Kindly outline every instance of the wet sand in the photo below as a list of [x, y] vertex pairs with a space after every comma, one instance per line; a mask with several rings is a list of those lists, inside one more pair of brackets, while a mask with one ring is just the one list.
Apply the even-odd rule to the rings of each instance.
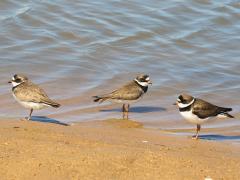
[[101, 121], [82, 122], [68, 125], [64, 124], [60, 124], [56, 121], [53, 123], [46, 123], [34, 121], [7, 120], [2, 118], [0, 122], [0, 169], [1, 179], [187, 179], [202, 180], [207, 177], [214, 179], [238, 179], [240, 174], [240, 162], [239, 145], [226, 142], [221, 142], [201, 140], [196, 141], [184, 136], [179, 137], [162, 131], [144, 128], [141, 124], [135, 121], [127, 121], [114, 119]]

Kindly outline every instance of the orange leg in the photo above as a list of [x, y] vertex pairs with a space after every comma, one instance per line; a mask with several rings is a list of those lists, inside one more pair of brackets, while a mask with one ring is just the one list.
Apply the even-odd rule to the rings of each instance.
[[201, 125], [197, 124], [196, 134], [197, 135], [193, 136], [193, 139], [197, 140], [198, 138], [201, 127]]
[[123, 104], [122, 109], [123, 115], [123, 119], [128, 119], [129, 106], [130, 108], [129, 104]]
[[33, 109], [31, 109], [30, 112], [29, 117], [26, 119], [29, 120], [31, 119], [31, 114], [32, 116]]
[[127, 104], [126, 113], [127, 111], [127, 121], [129, 117], [128, 115], [130, 106], [131, 105]]
[[125, 104], [123, 104], [122, 109], [122, 117], [124, 120], [125, 116]]

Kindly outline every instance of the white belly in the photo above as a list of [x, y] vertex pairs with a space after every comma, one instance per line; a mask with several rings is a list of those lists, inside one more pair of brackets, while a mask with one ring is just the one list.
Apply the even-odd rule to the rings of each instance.
[[50, 106], [42, 103], [27, 102], [21, 101], [17, 101], [24, 107], [30, 109], [38, 110], [41, 109], [48, 107]]
[[208, 121], [209, 121], [210, 118], [201, 119], [197, 116], [192, 113], [192, 111], [183, 111], [185, 112], [180, 112], [181, 115], [189, 122], [195, 124], [202, 124]]
[[13, 93], [13, 96], [17, 102], [23, 106], [24, 107], [30, 109], [31, 109], [37, 110], [42, 109], [50, 106], [48, 105], [43, 103], [39, 103], [29, 102], [19, 100]]

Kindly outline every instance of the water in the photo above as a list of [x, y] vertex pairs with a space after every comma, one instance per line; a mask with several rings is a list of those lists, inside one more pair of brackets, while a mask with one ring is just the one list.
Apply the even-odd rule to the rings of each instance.
[[234, 108], [233, 114], [238, 117], [233, 120], [227, 120], [211, 123], [205, 127], [225, 129], [234, 127], [235, 132], [239, 132], [240, 120], [239, 122], [240, 58], [239, 46], [240, 42], [240, 2], [232, 0], [219, 1], [201, 0], [181, 1], [177, 0], [165, 1], [152, 0], [128, 1], [85, 1], [57, 0], [53, 1], [3, 0], [0, 4], [0, 93], [1, 103], [0, 116], [10, 118], [19, 118], [25, 116], [28, 112], [13, 101], [10, 91], [11, 87], [6, 83], [14, 73], [24, 73], [34, 82], [40, 84], [48, 93], [50, 97], [59, 101], [63, 106], [58, 109], [48, 109], [34, 112], [34, 115], [47, 115], [62, 122], [84, 121], [89, 120], [113, 118], [121, 118], [120, 106], [105, 104], [99, 105], [92, 102], [91, 96], [111, 91], [131, 80], [139, 73], [149, 74], [153, 82], [148, 92], [143, 99], [132, 107], [131, 118], [144, 123], [145, 127], [153, 127], [161, 129], [170, 129], [193, 128], [194, 126], [185, 122], [172, 104], [180, 93], [185, 92], [223, 106], [229, 106]]

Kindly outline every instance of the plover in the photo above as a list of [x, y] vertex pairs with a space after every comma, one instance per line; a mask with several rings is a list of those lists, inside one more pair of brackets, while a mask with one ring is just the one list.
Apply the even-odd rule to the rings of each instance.
[[26, 76], [20, 75], [15, 74], [12, 78], [8, 83], [11, 83], [13, 87], [12, 88], [12, 92], [13, 96], [16, 100], [18, 102], [24, 107], [30, 109], [30, 113], [27, 119], [28, 120], [30, 120], [33, 110], [36, 110], [45, 108], [50, 106], [53, 107], [57, 108], [60, 107], [60, 104], [51, 100], [47, 95], [43, 89], [42, 89], [37, 85], [31, 82]]
[[196, 134], [197, 135], [193, 136], [194, 139], [198, 139], [199, 132], [201, 128], [201, 124], [205, 123], [212, 119], [214, 117], [225, 117], [234, 118], [233, 116], [228, 113], [228, 112], [232, 111], [232, 108], [230, 108], [220, 107], [212, 104], [201, 99], [195, 98], [191, 96], [186, 94], [181, 94], [178, 98], [175, 104], [179, 107], [180, 114], [189, 122], [197, 125]]
[[124, 119], [128, 119], [128, 115], [130, 104], [135, 102], [138, 100], [147, 92], [149, 83], [150, 84], [152, 84], [148, 75], [146, 75], [142, 74], [138, 76], [132, 81], [120, 88], [108, 94], [106, 94], [98, 96], [94, 96], [94, 102], [99, 102], [101, 103], [106, 100], [111, 102], [123, 104], [122, 106], [123, 118]]

